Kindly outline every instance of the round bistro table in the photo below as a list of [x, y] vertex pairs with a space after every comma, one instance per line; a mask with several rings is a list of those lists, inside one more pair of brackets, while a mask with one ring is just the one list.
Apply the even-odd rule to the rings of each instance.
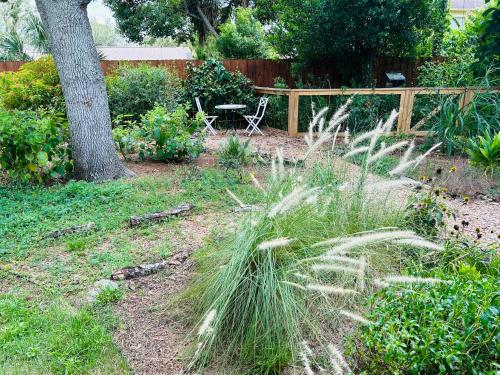
[[229, 116], [230, 115], [226, 114], [226, 122], [230, 122], [230, 129], [229, 126], [227, 132], [231, 129], [236, 132], [235, 124], [236, 118], [236, 111], [241, 109], [245, 109], [247, 106], [243, 104], [221, 104], [223, 105], [218, 105], [214, 107], [218, 110], [222, 110], [227, 111], [232, 114], [232, 118], [233, 119], [229, 120]]

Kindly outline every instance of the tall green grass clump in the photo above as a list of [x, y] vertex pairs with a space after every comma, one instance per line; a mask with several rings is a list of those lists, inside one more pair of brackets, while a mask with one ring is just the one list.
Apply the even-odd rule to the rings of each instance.
[[[308, 375], [314, 370], [347, 371], [348, 367], [339, 350], [326, 337], [341, 325], [344, 319], [363, 324], [369, 324], [358, 307], [366, 296], [392, 283], [436, 283], [441, 281], [391, 274], [399, 267], [403, 254], [420, 255], [418, 250], [439, 251], [441, 246], [420, 238], [412, 231], [402, 228], [404, 202], [398, 206], [388, 199], [388, 192], [407, 184], [406, 180], [371, 181], [368, 172], [370, 165], [393, 151], [406, 148], [403, 157], [389, 173], [396, 178], [408, 169], [416, 167], [426, 155], [412, 158], [413, 143], [402, 141], [390, 146], [377, 142], [378, 138], [390, 132], [397, 115], [394, 111], [385, 122], [379, 122], [373, 131], [343, 140], [347, 149], [344, 159], [363, 154], [364, 160], [359, 171], [349, 178], [344, 162], [331, 158], [342, 122], [346, 120], [348, 102], [336, 112], [328, 122], [324, 118], [327, 108], [315, 113], [305, 140], [309, 148], [302, 161], [306, 168], [285, 169], [283, 151], [279, 148], [272, 163], [272, 177], [265, 186], [252, 176], [254, 182], [261, 192], [261, 205], [248, 206], [229, 190], [229, 195], [242, 207], [251, 211], [236, 232], [234, 239], [217, 251], [200, 257], [199, 273], [191, 290], [196, 296], [199, 321], [193, 334], [196, 338], [192, 366], [200, 370], [209, 363], [232, 364], [251, 374], [280, 374], [291, 364], [300, 360]], [[323, 162], [308, 168], [308, 158], [317, 153], [324, 154]], [[308, 340], [316, 342], [315, 351], [309, 345]]]

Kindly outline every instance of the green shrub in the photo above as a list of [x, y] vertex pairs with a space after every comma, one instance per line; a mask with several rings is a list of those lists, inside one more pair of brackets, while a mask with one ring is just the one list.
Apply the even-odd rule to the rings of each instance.
[[227, 141], [220, 146], [217, 152], [218, 163], [222, 166], [226, 168], [230, 168], [239, 169], [248, 165], [251, 161], [252, 153], [252, 149], [250, 143], [250, 139], [243, 142], [236, 136], [232, 134]]
[[8, 72], [0, 73], [0, 100], [3, 106], [7, 109], [30, 110], [36, 110], [41, 107], [48, 109], [52, 108], [61, 112], [65, 112], [64, 99], [57, 70], [54, 62], [51, 57], [44, 57], [35, 61], [23, 64], [18, 72]]
[[469, 146], [467, 150], [471, 164], [483, 168], [487, 174], [492, 174], [500, 168], [500, 133], [496, 133], [493, 137], [487, 132], [482, 136], [478, 136], [478, 139], [469, 139]]
[[113, 74], [106, 76], [106, 82], [109, 104], [112, 117], [114, 118], [120, 115], [132, 115], [133, 119], [137, 120], [144, 114], [153, 108], [156, 104], [164, 106], [170, 111], [174, 109], [179, 102], [182, 94], [181, 81], [178, 75], [174, 72], [162, 67], [153, 67], [147, 64], [141, 64], [137, 66], [122, 64], [117, 67]]
[[142, 144], [140, 153], [141, 157], [145, 156], [144, 151], [146, 151], [151, 158], [158, 160], [179, 160], [187, 156], [194, 158], [198, 156], [203, 148], [203, 139], [204, 133], [200, 130], [203, 123], [203, 116], [201, 113], [197, 114], [195, 119], [191, 119], [189, 115], [189, 105], [178, 105], [176, 109], [172, 112], [168, 112], [167, 108], [160, 106], [156, 106], [142, 117], [143, 132], [146, 132], [145, 141], [152, 141], [154, 146]]
[[355, 352], [358, 357], [359, 369], [372, 374], [493, 374], [498, 360], [498, 348], [500, 341], [498, 329], [500, 321], [499, 315], [500, 301], [498, 294], [500, 286], [499, 279], [479, 272], [475, 267], [463, 264], [456, 275], [450, 277], [450, 282], [431, 286], [415, 286], [410, 289], [388, 288], [378, 294], [374, 299], [374, 305], [368, 317], [374, 323], [361, 328], [356, 339]]
[[68, 141], [69, 137], [67, 123], [61, 115], [52, 113], [44, 113], [39, 115], [31, 111], [0, 111], [0, 168], [6, 171], [9, 177], [25, 181], [31, 180], [41, 182], [50, 178], [67, 177], [72, 171], [71, 153]]
[[113, 121], [113, 127], [112, 131], [116, 149], [120, 152], [125, 160], [129, 159], [129, 155], [138, 152], [139, 147], [144, 136], [144, 131], [139, 124], [133, 120], [130, 120], [131, 115], [118, 115]]
[[185, 83], [185, 99], [195, 107], [195, 97], [199, 97], [203, 108], [208, 113], [214, 113], [216, 105], [229, 103], [236, 104], [246, 104], [249, 108], [245, 111], [250, 111], [254, 109], [256, 104], [256, 99], [251, 81], [239, 72], [234, 73], [227, 70], [221, 62], [214, 60], [209, 60], [197, 67], [188, 64], [187, 70], [188, 76]]

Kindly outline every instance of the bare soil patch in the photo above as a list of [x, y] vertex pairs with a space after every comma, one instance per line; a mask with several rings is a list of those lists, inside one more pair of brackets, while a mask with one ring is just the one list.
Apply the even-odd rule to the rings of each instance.
[[195, 217], [183, 219], [180, 224], [182, 236], [177, 233], [164, 233], [172, 236], [172, 242], [175, 246], [176, 250], [169, 260], [169, 266], [166, 270], [154, 275], [125, 281], [128, 290], [125, 298], [116, 305], [114, 311], [123, 323], [123, 328], [114, 333], [114, 340], [128, 360], [134, 374], [161, 374], [168, 375], [181, 374], [184, 369], [185, 363], [182, 357], [187, 348], [186, 336], [190, 329], [182, 319], [175, 319], [186, 307], [176, 304], [176, 311], [172, 311], [170, 303], [175, 296], [187, 286], [193, 265], [190, 255], [200, 247], [213, 226], [217, 226], [221, 223], [215, 215], [200, 215]]

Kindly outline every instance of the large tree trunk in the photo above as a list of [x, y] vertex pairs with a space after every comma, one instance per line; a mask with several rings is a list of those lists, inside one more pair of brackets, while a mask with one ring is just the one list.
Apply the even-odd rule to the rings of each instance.
[[133, 176], [134, 174], [123, 166], [116, 154], [111, 131], [111, 121], [104, 79], [97, 51], [93, 39], [87, 12], [87, 6], [90, 0], [36, 0], [36, 4], [48, 35], [50, 51], [53, 55], [57, 66], [66, 104], [71, 137], [72, 152], [74, 164], [74, 173], [76, 178], [91, 181], [100, 181]]

